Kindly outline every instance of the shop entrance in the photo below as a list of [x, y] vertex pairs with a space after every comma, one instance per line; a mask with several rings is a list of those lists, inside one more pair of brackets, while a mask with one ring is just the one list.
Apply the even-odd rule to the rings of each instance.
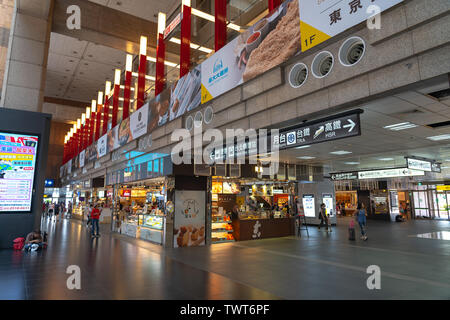
[[436, 192], [436, 200], [437, 202], [436, 207], [435, 218], [438, 219], [444, 219], [449, 220], [450, 199], [450, 192], [448, 191], [440, 191]]
[[413, 195], [414, 213], [414, 217], [417, 219], [429, 219], [431, 218], [427, 193], [427, 191], [412, 191]]

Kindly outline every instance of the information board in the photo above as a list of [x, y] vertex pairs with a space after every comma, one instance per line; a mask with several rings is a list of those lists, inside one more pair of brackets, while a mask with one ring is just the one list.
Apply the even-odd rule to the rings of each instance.
[[0, 133], [0, 213], [9, 212], [31, 212], [32, 194], [33, 189], [38, 143], [38, 137], [22, 134]]
[[310, 194], [304, 194], [303, 197], [303, 203], [304, 213], [306, 217], [314, 217], [316, 216], [315, 211], [315, 206], [314, 195]]

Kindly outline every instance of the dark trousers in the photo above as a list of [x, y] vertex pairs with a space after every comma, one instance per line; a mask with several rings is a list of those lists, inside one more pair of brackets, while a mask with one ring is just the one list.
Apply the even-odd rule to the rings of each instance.
[[92, 235], [99, 235], [99, 219], [91, 219], [92, 227]]
[[328, 219], [321, 216], [320, 219], [321, 220], [320, 224], [318, 228], [320, 229], [324, 224], [328, 230]]

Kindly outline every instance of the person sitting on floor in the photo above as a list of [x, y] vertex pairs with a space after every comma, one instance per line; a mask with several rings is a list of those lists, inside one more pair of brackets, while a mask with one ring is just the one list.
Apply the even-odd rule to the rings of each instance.
[[40, 231], [39, 230], [35, 230], [27, 235], [25, 242], [24, 251], [29, 251], [32, 249], [36, 250], [40, 249], [44, 247], [46, 243], [45, 243]]

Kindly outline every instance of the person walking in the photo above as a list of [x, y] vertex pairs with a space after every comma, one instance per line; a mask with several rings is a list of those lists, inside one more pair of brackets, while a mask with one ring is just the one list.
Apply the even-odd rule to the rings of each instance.
[[356, 219], [360, 227], [361, 233], [361, 239], [365, 241], [366, 240], [368, 239], [366, 232], [366, 219], [367, 213], [365, 208], [364, 203], [359, 202], [357, 208], [356, 215]]
[[91, 212], [92, 236], [92, 238], [96, 237], [100, 237], [99, 230], [99, 220], [101, 213], [101, 209], [97, 208], [100, 207], [96, 203]]
[[55, 203], [54, 214], [55, 218], [55, 222], [58, 221], [59, 221], [60, 205], [57, 203]]
[[92, 222], [91, 217], [93, 206], [92, 204], [88, 205], [87, 205], [85, 209], [85, 213], [87, 218], [87, 227], [89, 227], [89, 226]]
[[321, 226], [324, 225], [324, 221], [325, 223], [327, 232], [331, 232], [331, 228], [329, 231], [328, 222], [328, 217], [326, 213], [326, 207], [324, 203], [323, 202], [320, 206], [319, 214], [319, 218], [321, 221], [318, 228], [320, 231]]
[[67, 215], [69, 219], [70, 219], [72, 215], [72, 203], [70, 200], [68, 204]]

